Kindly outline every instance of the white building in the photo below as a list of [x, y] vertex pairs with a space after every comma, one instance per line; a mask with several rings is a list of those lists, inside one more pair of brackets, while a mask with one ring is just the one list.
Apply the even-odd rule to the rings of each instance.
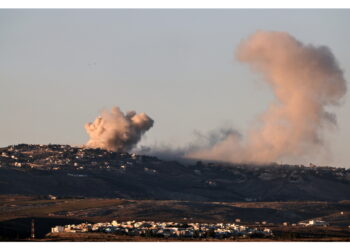
[[56, 226], [51, 228], [51, 232], [54, 233], [64, 232], [64, 228], [65, 230], [64, 226]]
[[310, 220], [308, 224], [308, 225], [313, 226], [328, 226], [329, 224], [328, 222], [319, 220]]

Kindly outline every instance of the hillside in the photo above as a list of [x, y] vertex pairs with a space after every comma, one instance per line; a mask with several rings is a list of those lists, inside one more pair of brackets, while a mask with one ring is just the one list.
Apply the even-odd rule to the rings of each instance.
[[350, 200], [350, 169], [326, 167], [312, 167], [274, 164], [261, 166], [255, 165], [212, 163], [199, 163], [186, 165], [173, 161], [164, 161], [154, 157], [123, 153], [118, 153], [97, 149], [92, 149], [73, 147], [66, 145], [33, 145], [21, 144], [0, 149], [0, 194], [43, 195], [53, 195], [63, 197], [100, 197], [109, 198], [172, 200], [214, 201], [331, 201]]

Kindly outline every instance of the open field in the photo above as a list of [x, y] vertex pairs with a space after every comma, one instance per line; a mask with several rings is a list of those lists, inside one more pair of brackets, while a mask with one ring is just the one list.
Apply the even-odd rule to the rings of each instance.
[[150, 238], [135, 236], [125, 236], [101, 233], [78, 233], [74, 234], [70, 233], [59, 233], [55, 235], [50, 233], [47, 237], [33, 241], [61, 241], [70, 242], [75, 241], [79, 242], [86, 241], [90, 242], [97, 241], [103, 242], [107, 241], [122, 242], [134, 241], [141, 242], [175, 242], [173, 241], [181, 242], [185, 241], [192, 242], [210, 242], [272, 242], [279, 241], [290, 242], [294, 241], [313, 242], [328, 242], [339, 241], [346, 242], [350, 241], [350, 237], [331, 237], [327, 236], [319, 237], [304, 237], [290, 238], [286, 237], [270, 238], [261, 238], [245, 239], [241, 238], [225, 239], [216, 239], [210, 238], [206, 239], [196, 239], [188, 238], [184, 239], [166, 238]]

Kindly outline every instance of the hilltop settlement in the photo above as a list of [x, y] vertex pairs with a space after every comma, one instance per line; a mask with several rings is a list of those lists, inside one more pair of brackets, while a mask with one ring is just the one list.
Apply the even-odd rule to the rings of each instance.
[[0, 194], [47, 195], [52, 195], [62, 197], [74, 196], [91, 197], [108, 197], [119, 198], [209, 201], [271, 201], [310, 200], [326, 200], [333, 201], [350, 199], [350, 169], [310, 165], [280, 165], [273, 163], [264, 165], [244, 164], [235, 164], [212, 162], [195, 162], [184, 164], [177, 161], [165, 161], [152, 156], [113, 152], [105, 150], [80, 147], [74, 147], [67, 145], [42, 145], [21, 144], [0, 148]]

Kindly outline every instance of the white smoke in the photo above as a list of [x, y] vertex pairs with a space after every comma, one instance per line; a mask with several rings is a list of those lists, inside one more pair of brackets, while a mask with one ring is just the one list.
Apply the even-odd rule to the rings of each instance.
[[265, 80], [270, 86], [276, 98], [265, 113], [260, 117], [261, 123], [257, 128], [251, 129], [247, 136], [242, 140], [234, 133], [229, 135], [223, 140], [209, 149], [200, 150], [188, 153], [186, 157], [193, 158], [239, 162], [269, 162], [281, 160], [294, 160], [306, 155], [316, 152], [326, 144], [322, 133], [325, 128], [336, 126], [336, 115], [325, 110], [327, 106], [337, 105], [346, 92], [346, 82], [335, 58], [329, 48], [322, 46], [305, 45], [287, 33], [281, 32], [274, 32], [258, 31], [246, 40], [242, 41], [237, 51], [237, 57], [239, 61], [249, 64], [253, 71], [261, 73]]
[[106, 110], [92, 123], [86, 123], [85, 128], [91, 139], [86, 144], [87, 147], [96, 148], [100, 148], [112, 151], [123, 152], [131, 150], [140, 140], [143, 134], [153, 126], [154, 121], [144, 113], [137, 114], [133, 111], [128, 112], [125, 114], [117, 107], [113, 107], [111, 111]]

